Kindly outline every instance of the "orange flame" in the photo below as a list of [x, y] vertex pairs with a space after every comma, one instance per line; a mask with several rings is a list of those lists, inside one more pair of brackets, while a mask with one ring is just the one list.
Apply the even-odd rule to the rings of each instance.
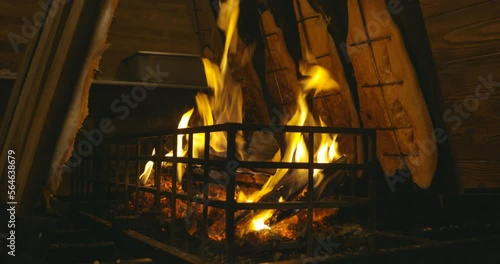
[[[323, 67], [315, 65], [308, 67], [304, 65], [302, 71], [304, 75], [311, 77], [302, 83], [303, 92], [314, 90], [316, 94], [320, 91], [324, 91], [338, 88], [338, 84]], [[304, 139], [304, 135], [300, 133], [287, 133], [285, 137], [287, 148], [281, 162], [308, 162], [308, 153], [307, 146]], [[334, 161], [340, 157], [337, 151], [336, 135], [322, 134], [320, 142], [314, 155], [314, 162], [321, 163], [329, 163]], [[270, 177], [261, 190], [253, 193], [247, 198], [243, 195], [238, 196], [238, 202], [253, 202], [258, 201], [265, 195], [274, 189], [277, 183], [284, 177], [290, 176], [289, 169], [278, 169], [274, 176]], [[295, 113], [286, 125], [291, 125], [302, 126], [306, 124], [317, 125], [312, 115], [309, 111], [306, 101], [304, 93], [299, 93], [297, 100], [297, 109]], [[274, 210], [265, 210], [253, 218], [248, 225], [247, 230], [251, 230], [255, 231], [262, 230], [265, 225], [264, 223], [273, 215]], [[323, 176], [320, 169], [315, 169], [313, 174], [315, 186], [322, 180]], [[298, 177], [307, 177], [307, 173], [298, 173]], [[320, 126], [325, 126], [325, 123], [320, 119]], [[284, 198], [280, 197], [280, 203]]]
[[[208, 86], [213, 90], [213, 97], [200, 93], [196, 96], [196, 101], [198, 112], [202, 120], [200, 125], [205, 126], [234, 122], [235, 123], [241, 123], [243, 119], [243, 102], [241, 88], [237, 83], [233, 82], [231, 74], [228, 70], [228, 55], [230, 51], [234, 52], [236, 48], [237, 30], [237, 23], [239, 12], [239, 0], [228, 0], [220, 6], [221, 11], [218, 20], [218, 25], [226, 34], [226, 39], [222, 59], [220, 65], [216, 65], [206, 58], [202, 59], [205, 71]], [[223, 132], [215, 132], [210, 135], [210, 141], [211, 153], [218, 156], [225, 156], [227, 149], [227, 135]], [[204, 134], [199, 134], [194, 136], [193, 143], [197, 153], [192, 156], [196, 157], [201, 157], [204, 149]], [[237, 152], [240, 159], [243, 157], [243, 147], [244, 143], [242, 137], [237, 137]]]

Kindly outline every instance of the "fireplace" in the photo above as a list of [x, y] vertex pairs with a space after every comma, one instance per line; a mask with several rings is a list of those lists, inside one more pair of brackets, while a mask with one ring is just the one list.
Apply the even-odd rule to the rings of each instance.
[[[432, 6], [438, 1], [330, 0], [221, 0], [166, 1], [159, 3], [131, 0], [119, 2], [127, 11], [111, 19], [118, 0], [66, 4], [48, 25], [32, 46], [22, 70], [1, 80], [3, 85], [17, 79], [7, 108], [0, 118], [10, 125], [1, 127], [0, 133], [8, 138], [2, 148], [20, 149], [19, 199], [24, 201], [20, 227], [27, 233], [19, 245], [27, 249], [48, 240], [49, 253], [39, 258], [56, 263], [104, 261], [139, 263], [166, 263], [170, 261], [194, 263], [361, 263], [384, 261], [408, 262], [480, 260], [498, 259], [498, 215], [494, 195], [475, 196], [471, 201], [461, 197], [454, 156], [463, 152], [453, 152], [449, 117], [458, 117], [456, 103], [442, 102], [435, 62], [428, 40], [420, 5]], [[101, 60], [102, 71], [96, 68], [101, 53], [108, 47], [103, 37], [112, 23], [110, 39], [113, 43]], [[494, 174], [496, 168], [482, 167], [476, 173]], [[133, 19], [126, 16], [136, 9], [146, 9]], [[180, 18], [164, 19], [167, 12], [178, 12]], [[41, 95], [41, 100], [30, 99], [29, 94]], [[32, 201], [36, 210], [33, 217], [30, 211]], [[46, 49], [58, 56], [45, 56]], [[489, 204], [487, 213], [478, 208]], [[166, 32], [168, 37], [154, 39]], [[487, 1], [476, 6], [492, 5]]]

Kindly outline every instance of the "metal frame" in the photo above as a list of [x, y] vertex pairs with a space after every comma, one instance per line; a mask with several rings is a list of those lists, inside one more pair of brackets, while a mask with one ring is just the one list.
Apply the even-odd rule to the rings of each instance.
[[[176, 199], [181, 199], [187, 202], [188, 212], [191, 202], [203, 204], [202, 245], [206, 244], [207, 234], [208, 206], [224, 209], [226, 213], [226, 251], [228, 260], [232, 260], [238, 252], [248, 252], [249, 248], [241, 248], [236, 245], [234, 213], [238, 210], [287, 209], [307, 209], [307, 221], [306, 242], [283, 242], [272, 250], [306, 248], [306, 253], [312, 257], [315, 243], [313, 235], [313, 209], [324, 208], [365, 207], [369, 210], [368, 228], [370, 236], [363, 238], [357, 238], [351, 239], [356, 243], [367, 242], [370, 246], [370, 250], [374, 252], [375, 248], [374, 242], [376, 217], [375, 199], [376, 141], [376, 131], [372, 129], [299, 126], [279, 126], [279, 133], [295, 132], [308, 135], [306, 144], [308, 149], [309, 157], [308, 162], [298, 163], [241, 161], [236, 158], [236, 138], [238, 131], [270, 131], [277, 130], [277, 126], [231, 123], [226, 124], [180, 129], [174, 131], [140, 136], [135, 138], [115, 138], [104, 143], [108, 146], [108, 155], [105, 159], [116, 162], [125, 161], [125, 174], [122, 182], [119, 173], [115, 172], [114, 178], [95, 178], [89, 177], [93, 170], [84, 164], [86, 174], [82, 171], [73, 177], [73, 182], [101, 183], [107, 186], [107, 192], [112, 192], [111, 187], [113, 187], [117, 205], [121, 202], [117, 193], [121, 188], [125, 189], [125, 199], [129, 198], [129, 192], [136, 191], [135, 205], [138, 205], [138, 192], [145, 192], [152, 193], [155, 197], [155, 208], [161, 208], [160, 199], [162, 195], [169, 196], [171, 200], [171, 219], [176, 219]], [[275, 168], [308, 169], [308, 177], [307, 193], [313, 194], [313, 169], [334, 169], [350, 171], [370, 171], [363, 176], [368, 178], [368, 197], [350, 196], [342, 196], [342, 200], [328, 201], [314, 201], [312, 195], [307, 195], [307, 201], [239, 203], [235, 200], [236, 172], [237, 168]], [[362, 136], [368, 139], [365, 148], [365, 164], [329, 164], [313, 162], [314, 158], [314, 135], [324, 133], [355, 136]], [[192, 188], [193, 176], [192, 165], [202, 166], [204, 172], [203, 177], [203, 184], [210, 183], [209, 171], [218, 168], [228, 174], [225, 201], [209, 199], [207, 191], [204, 187], [203, 197], [194, 196]], [[227, 136], [227, 153], [225, 158], [216, 160], [210, 158], [210, 133], [225, 132]], [[167, 158], [162, 151], [156, 151], [155, 155], [142, 155], [141, 140], [153, 141], [156, 150], [164, 150], [164, 141], [169, 137], [173, 137], [173, 156]], [[154, 187], [140, 186], [138, 178], [143, 168], [140, 161], [155, 161]], [[161, 162], [172, 162], [172, 191], [161, 190], [160, 178]], [[193, 157], [193, 134], [203, 133], [205, 140], [204, 157], [209, 157], [205, 159]], [[188, 181], [186, 193], [177, 193], [177, 163], [187, 164], [183, 178]], [[177, 157], [177, 135], [189, 135], [187, 157]], [[129, 161], [137, 162], [137, 180], [134, 184], [130, 178]], [[171, 220], [170, 231], [170, 239], [174, 241], [174, 230], [177, 226]], [[129, 152], [129, 144], [136, 145], [136, 155], [132, 156]], [[226, 170], [228, 163], [239, 165], [232, 170]], [[125, 153], [119, 153], [118, 148], [123, 145], [127, 145]], [[264, 246], [250, 249], [250, 250], [265, 250], [270, 248]], [[356, 177], [352, 177], [353, 183], [353, 193], [356, 188]], [[114, 155], [109, 154], [114, 144]], [[81, 187], [80, 194], [86, 191]], [[346, 245], [350, 241], [341, 241]], [[128, 204], [129, 200], [123, 201]], [[82, 183], [76, 185], [83, 186]]]

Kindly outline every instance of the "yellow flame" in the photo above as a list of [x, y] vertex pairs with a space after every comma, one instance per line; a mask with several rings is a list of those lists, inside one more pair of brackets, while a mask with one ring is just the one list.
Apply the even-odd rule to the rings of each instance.
[[[153, 169], [154, 163], [153, 161], [148, 161], [145, 166], [144, 169], [143, 173], [139, 176], [140, 181], [144, 184], [148, 181]], [[154, 148], [151, 155], [154, 156], [155, 154], [155, 150]]]
[[331, 76], [328, 70], [318, 65], [307, 66], [302, 62], [300, 69], [301, 74], [305, 76], [309, 76], [311, 77], [303, 82], [303, 91], [315, 90], [314, 96], [318, 95], [321, 92], [339, 88], [338, 84]]
[[240, 191], [238, 195], [236, 201], [242, 203], [240, 202], [245, 202], [247, 201], [247, 197], [244, 193], [243, 191]]
[[[184, 136], [187, 140], [188, 136], [186, 135], [178, 135], [177, 138], [177, 153], [176, 153], [178, 157], [184, 157], [186, 153], [185, 148], [183, 145], [183, 140]], [[188, 110], [182, 117], [178, 125], [178, 129], [187, 128], [188, 124], [191, 117], [194, 111], [194, 107], [193, 109]], [[177, 167], [177, 176], [180, 183], [185, 170], [185, 168], [184, 164], [179, 163], [178, 162]], [[166, 156], [173, 156], [173, 153], [169, 152]]]
[[[145, 166], [143, 173], [139, 177], [142, 183], [146, 183], [149, 179], [151, 175], [153, 169], [154, 163], [153, 161], [148, 161]], [[186, 152], [185, 148], [183, 144], [183, 139], [186, 138], [187, 140], [187, 135], [177, 135], [177, 157], [181, 157], [185, 156]], [[178, 125], [178, 129], [187, 128], [188, 124], [194, 110], [193, 108], [184, 113]], [[185, 169], [183, 164], [177, 164], [177, 175], [179, 180], [181, 180], [183, 174]], [[168, 157], [173, 157], [173, 151], [169, 151], [165, 156]], [[151, 155], [154, 156], [155, 154], [155, 148], [154, 148]]]
[[[241, 123], [243, 119], [243, 99], [240, 85], [234, 82], [228, 69], [228, 55], [230, 51], [235, 51], [237, 36], [237, 24], [239, 13], [239, 0], [228, 0], [220, 6], [221, 11], [218, 20], [218, 25], [226, 34], [226, 39], [222, 59], [220, 65], [216, 65], [206, 58], [202, 59], [206, 76], [207, 84], [213, 91], [213, 96], [210, 97], [201, 93], [196, 96], [196, 100], [198, 111], [202, 120], [200, 125], [207, 126], [232, 122], [237, 123]], [[227, 148], [227, 135], [223, 132], [215, 132], [210, 135], [210, 146], [216, 156], [225, 156]], [[193, 141], [196, 149], [200, 152], [204, 149], [204, 141], [203, 136], [202, 134], [195, 136]], [[237, 158], [243, 158], [243, 147], [244, 143], [241, 138], [237, 138]], [[195, 156], [202, 156], [200, 153]]]
[[266, 210], [260, 213], [251, 220], [250, 224], [249, 229], [253, 231], [260, 231], [265, 229], [269, 230], [272, 228], [265, 224], [265, 223], [273, 214], [274, 210]]
[[232, 54], [236, 51], [237, 37], [237, 23], [240, 9], [239, 8], [239, 0], [228, 0], [224, 3], [220, 3], [220, 13], [217, 20], [218, 25], [226, 34], [226, 39], [221, 64], [221, 68], [224, 76], [227, 70], [228, 60], [228, 53], [231, 49]]
[[[238, 84], [232, 81], [231, 74], [228, 70], [228, 53], [236, 51], [237, 35], [237, 24], [239, 13], [239, 0], [229, 0], [220, 4], [220, 14], [218, 18], [218, 25], [226, 34], [226, 39], [221, 64], [217, 65], [206, 59], [202, 59], [208, 86], [213, 90], [213, 97], [203, 93], [198, 93], [196, 96], [197, 111], [201, 119], [199, 124], [195, 125], [207, 126], [232, 122], [237, 123], [241, 123], [243, 119], [243, 102], [241, 88]], [[222, 156], [226, 155], [227, 145], [227, 135], [222, 132], [218, 132], [210, 134], [210, 146], [215, 155]], [[200, 133], [198, 134], [193, 134], [193, 157], [198, 158], [202, 157], [205, 145], [204, 134]], [[184, 156], [186, 153], [186, 147], [182, 142], [185, 137], [187, 140], [187, 135], [179, 135], [177, 139], [177, 156]], [[193, 108], [183, 115], [179, 124], [178, 128], [186, 128], [194, 110]], [[237, 137], [237, 157], [242, 159], [244, 142], [241, 137]], [[141, 177], [147, 179], [152, 170], [154, 163], [148, 162]], [[184, 172], [184, 166], [179, 164], [177, 177], [180, 181]], [[166, 154], [172, 156], [172, 152]]]

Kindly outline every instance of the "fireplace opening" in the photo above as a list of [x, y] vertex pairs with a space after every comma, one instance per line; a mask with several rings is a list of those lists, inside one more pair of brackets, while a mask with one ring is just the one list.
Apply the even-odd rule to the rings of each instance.
[[[242, 263], [359, 263], [378, 262], [441, 263], [445, 261], [493, 262], [499, 258], [500, 234], [496, 142], [497, 77], [475, 69], [492, 65], [498, 54], [490, 48], [499, 42], [478, 49], [474, 44], [490, 41], [491, 37], [466, 33], [473, 15], [480, 17], [478, 32], [490, 32], [488, 21], [498, 21], [490, 12], [499, 6], [494, 0], [473, 5], [443, 1], [381, 0], [180, 0], [158, 1], [120, 0], [83, 1], [50, 1], [42, 8], [47, 14], [43, 23], [35, 23], [31, 44], [24, 49], [24, 62], [17, 69], [0, 62], [0, 88], [8, 103], [0, 111], [2, 147], [0, 166], [7, 168], [0, 179], [8, 225], [0, 229], [0, 239], [8, 241], [7, 263]], [[9, 43], [19, 49], [20, 39], [9, 33]], [[463, 16], [458, 29], [454, 14]], [[464, 39], [464, 48], [454, 47]]]

